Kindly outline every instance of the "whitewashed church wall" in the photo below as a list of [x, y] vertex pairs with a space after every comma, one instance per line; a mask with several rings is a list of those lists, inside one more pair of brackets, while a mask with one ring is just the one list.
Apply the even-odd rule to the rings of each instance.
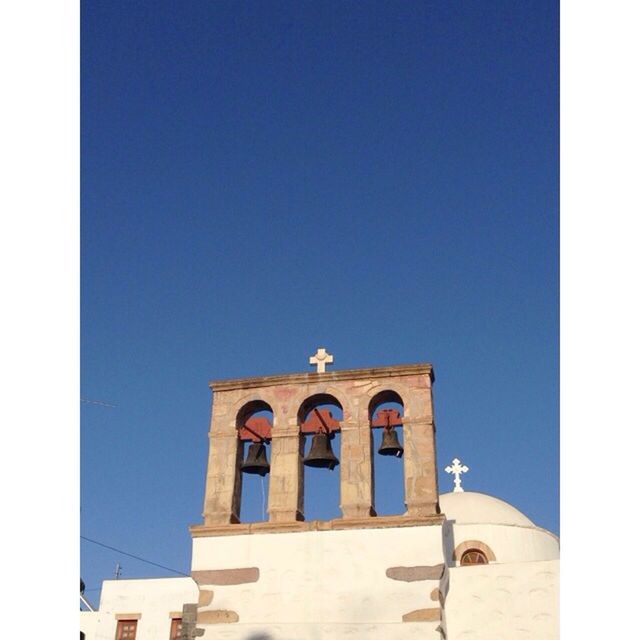
[[163, 578], [106, 580], [103, 582], [99, 610], [99, 616], [93, 636], [86, 634], [86, 640], [112, 640], [116, 639], [117, 617], [126, 614], [139, 615], [137, 626], [136, 640], [161, 640], [169, 638], [171, 622], [170, 613], [182, 612], [183, 604], [197, 602], [199, 592], [196, 583], [189, 577], [183, 578]]
[[[453, 524], [453, 542], [448, 544], [449, 550], [454, 549], [463, 542], [474, 540], [483, 542], [491, 548], [495, 555], [497, 563], [505, 563], [553, 560], [559, 558], [559, 546], [558, 539], [549, 532], [540, 528], [523, 527], [512, 525], [482, 524]], [[451, 552], [449, 553], [448, 564], [452, 564]]]
[[85, 640], [95, 640], [96, 636], [96, 631], [99, 625], [101, 616], [100, 611], [80, 611], [80, 631], [85, 634]]
[[[214, 591], [211, 603], [198, 611], [199, 619], [208, 611], [231, 611], [239, 620], [233, 624], [197, 625], [207, 629], [204, 637], [250, 639], [252, 632], [264, 631], [276, 640], [291, 638], [371, 637], [374, 627], [384, 637], [430, 637], [429, 631], [440, 637], [435, 630], [439, 621], [403, 622], [403, 615], [418, 610], [431, 609], [438, 614], [439, 602], [430, 597], [440, 584], [438, 569], [444, 562], [441, 526], [434, 525], [384, 529], [341, 530], [193, 538], [192, 572], [257, 568], [260, 574], [256, 581], [242, 584], [201, 585], [201, 589]], [[433, 578], [411, 581], [392, 579], [385, 574], [390, 567], [433, 567]], [[391, 629], [397, 623], [397, 631]]]
[[432, 622], [410, 623], [383, 623], [379, 624], [363, 623], [337, 623], [298, 624], [278, 624], [256, 625], [239, 623], [235, 624], [221, 624], [208, 626], [202, 638], [206, 640], [364, 640], [441, 640], [442, 636], [436, 629], [440, 623]]
[[558, 597], [559, 560], [548, 561], [456, 567], [449, 570], [450, 587], [446, 602], [445, 615], [448, 640], [555, 640], [559, 637], [558, 622]]

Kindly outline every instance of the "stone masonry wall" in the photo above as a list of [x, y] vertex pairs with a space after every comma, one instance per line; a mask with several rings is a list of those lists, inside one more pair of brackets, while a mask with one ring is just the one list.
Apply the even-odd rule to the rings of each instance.
[[267, 403], [273, 411], [273, 419], [268, 510], [270, 523], [288, 523], [302, 520], [304, 495], [299, 410], [305, 400], [317, 394], [332, 395], [343, 409], [340, 475], [340, 505], [344, 519], [361, 519], [373, 516], [373, 488], [369, 407], [372, 399], [381, 392], [392, 391], [399, 395], [404, 405], [404, 480], [407, 517], [432, 516], [438, 514], [438, 499], [432, 393], [433, 372], [430, 365], [422, 364], [308, 374], [298, 374], [211, 382], [214, 397], [209, 435], [210, 443], [203, 516], [205, 526], [233, 524], [239, 521], [241, 482], [237, 417], [248, 402], [259, 401]]

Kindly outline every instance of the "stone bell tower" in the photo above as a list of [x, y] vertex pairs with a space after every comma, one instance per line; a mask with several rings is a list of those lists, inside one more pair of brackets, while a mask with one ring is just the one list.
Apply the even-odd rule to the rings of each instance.
[[432, 393], [433, 370], [429, 363], [327, 372], [280, 375], [214, 381], [210, 383], [214, 397], [209, 435], [210, 443], [204, 509], [204, 526], [215, 526], [239, 523], [241, 484], [241, 442], [245, 420], [253, 410], [270, 407], [273, 412], [273, 425], [255, 428], [271, 445], [271, 463], [268, 508], [270, 524], [304, 521], [303, 499], [304, 491], [302, 463], [301, 434], [313, 430], [313, 422], [308, 428], [302, 420], [304, 411], [331, 398], [337, 399], [343, 410], [343, 419], [338, 426], [329, 425], [330, 430], [339, 430], [341, 434], [340, 485], [340, 504], [343, 520], [374, 518], [371, 434], [373, 402], [400, 397], [405, 410], [402, 421], [405, 442], [404, 477], [406, 516], [416, 518], [437, 516], [438, 501]]
[[[428, 363], [356, 369], [324, 371], [333, 358], [321, 348], [310, 361], [318, 366], [316, 372], [211, 381], [213, 396], [203, 517], [205, 523], [189, 527], [193, 538], [192, 574], [202, 590], [197, 619], [207, 635], [210, 624], [237, 622], [219, 637], [244, 639], [248, 630], [275, 639], [365, 637], [376, 631], [386, 638], [427, 637], [439, 638], [443, 625], [439, 595], [444, 572], [442, 544], [442, 516], [439, 511], [432, 388], [435, 373]], [[319, 444], [340, 431], [339, 472], [341, 517], [326, 521], [304, 519], [304, 434], [313, 434]], [[402, 425], [403, 447], [391, 444], [392, 453], [403, 457], [405, 513], [396, 515], [377, 516], [374, 503], [373, 428], [390, 430]], [[268, 521], [245, 523], [240, 521], [243, 470], [269, 475]], [[243, 442], [252, 442], [252, 463], [243, 462]], [[343, 415], [339, 420], [324, 408], [328, 403], [338, 407]], [[402, 407], [402, 413], [390, 410], [375, 413], [385, 403]], [[424, 580], [431, 582], [429, 590], [415, 588]], [[269, 462], [264, 452], [268, 443]]]

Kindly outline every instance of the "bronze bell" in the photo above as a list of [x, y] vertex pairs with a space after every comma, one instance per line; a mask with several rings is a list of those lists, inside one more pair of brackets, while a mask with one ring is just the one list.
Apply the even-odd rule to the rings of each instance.
[[306, 466], [317, 468], [327, 468], [331, 470], [340, 462], [333, 453], [328, 435], [323, 433], [314, 434], [308, 455], [303, 459]]
[[270, 465], [267, 458], [265, 444], [261, 442], [259, 443], [251, 443], [249, 447], [245, 461], [241, 464], [241, 472], [252, 474], [257, 474], [264, 477], [270, 470]]
[[392, 428], [385, 428], [383, 434], [382, 441], [378, 451], [379, 455], [402, 457], [404, 451], [402, 446], [400, 445], [397, 434]]

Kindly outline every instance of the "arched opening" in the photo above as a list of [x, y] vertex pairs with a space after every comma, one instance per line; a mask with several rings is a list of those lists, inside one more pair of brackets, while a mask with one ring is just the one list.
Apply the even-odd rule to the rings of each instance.
[[404, 444], [402, 422], [404, 414], [404, 406], [401, 396], [392, 390], [384, 390], [374, 396], [369, 404], [369, 417], [371, 429], [372, 455], [372, 466], [374, 493], [374, 504], [377, 515], [393, 515], [405, 513], [406, 509], [404, 489], [404, 464], [403, 460]]
[[259, 522], [268, 520], [268, 507], [271, 437], [273, 421], [273, 411], [265, 401], [257, 400], [245, 404], [238, 413], [236, 420], [236, 425], [239, 441], [238, 461], [239, 467], [238, 481], [240, 485], [240, 499], [239, 516], [241, 522]]
[[303, 471], [304, 475], [304, 510], [305, 520], [328, 520], [342, 516], [339, 505], [340, 497], [340, 474], [339, 470], [340, 448], [340, 424], [343, 418], [343, 407], [336, 398], [328, 394], [317, 394], [306, 399], [302, 404], [298, 412], [298, 422], [300, 429], [301, 444], [304, 455]]
[[465, 540], [457, 545], [452, 555], [452, 560], [462, 566], [481, 564], [487, 564], [491, 562], [496, 562], [496, 557], [492, 549], [485, 543], [479, 540]]
[[485, 554], [481, 550], [477, 549], [467, 549], [462, 555], [460, 561], [460, 565], [469, 565], [488, 564], [488, 560]]

